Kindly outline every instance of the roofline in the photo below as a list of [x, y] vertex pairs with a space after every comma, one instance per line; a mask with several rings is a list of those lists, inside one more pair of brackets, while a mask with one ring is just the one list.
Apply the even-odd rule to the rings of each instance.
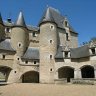
[[56, 23], [52, 21], [44, 21], [40, 23], [39, 24], [38, 26], [40, 27], [42, 24], [47, 23], [55, 23], [56, 25], [57, 26], [58, 26], [57, 23]]

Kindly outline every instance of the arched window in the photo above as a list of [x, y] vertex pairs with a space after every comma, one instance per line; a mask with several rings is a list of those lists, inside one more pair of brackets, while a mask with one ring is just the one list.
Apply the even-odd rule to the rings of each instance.
[[33, 71], [29, 71], [25, 73], [24, 73], [21, 78], [22, 79], [22, 83], [39, 83], [39, 72]]
[[66, 78], [68, 83], [69, 81], [70, 83], [70, 79], [73, 78], [74, 78], [74, 68], [67, 66], [63, 67], [62, 67], [58, 69], [58, 77], [61, 78]]
[[94, 78], [94, 67], [93, 67], [89, 65], [86, 65], [81, 68], [81, 72], [82, 78]]

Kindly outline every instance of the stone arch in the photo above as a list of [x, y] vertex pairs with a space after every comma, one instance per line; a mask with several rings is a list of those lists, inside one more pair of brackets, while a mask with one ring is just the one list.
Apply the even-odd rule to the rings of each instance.
[[23, 83], [39, 83], [39, 72], [37, 71], [28, 71], [24, 73], [21, 75], [22, 84]]
[[90, 65], [85, 65], [80, 68], [81, 70], [81, 74], [82, 78], [95, 78], [94, 67]]
[[11, 68], [7, 66], [0, 66], [0, 82], [7, 82], [9, 75], [12, 69], [13, 68]]
[[74, 68], [69, 66], [65, 66], [58, 69], [58, 76], [60, 79], [65, 78], [67, 79], [67, 82], [70, 82], [70, 79], [73, 78], [74, 78]]

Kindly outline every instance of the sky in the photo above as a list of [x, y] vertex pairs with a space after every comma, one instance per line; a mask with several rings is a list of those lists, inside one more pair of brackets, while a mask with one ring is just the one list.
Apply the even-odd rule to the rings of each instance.
[[26, 24], [30, 25], [37, 26], [43, 13], [46, 9], [49, 5], [49, 7], [54, 7], [52, 8], [58, 9], [63, 16], [67, 16], [68, 19], [71, 25], [78, 34], [79, 38], [78, 37], [79, 45], [83, 44], [82, 43], [82, 42], [86, 42], [89, 41], [92, 37], [96, 37], [96, 0], [0, 0], [0, 10], [3, 20], [5, 20], [10, 17], [11, 18], [13, 22], [15, 22], [17, 18], [20, 11], [22, 11], [23, 12]]

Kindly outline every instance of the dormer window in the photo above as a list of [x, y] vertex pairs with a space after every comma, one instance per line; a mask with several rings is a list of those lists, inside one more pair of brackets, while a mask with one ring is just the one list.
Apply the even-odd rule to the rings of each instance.
[[65, 57], [68, 57], [68, 52], [65, 52]]
[[69, 22], [65, 21], [65, 27], [68, 27], [68, 23]]
[[7, 27], [6, 29], [5, 27], [5, 32], [9, 32], [10, 34], [11, 30], [11, 29]]

